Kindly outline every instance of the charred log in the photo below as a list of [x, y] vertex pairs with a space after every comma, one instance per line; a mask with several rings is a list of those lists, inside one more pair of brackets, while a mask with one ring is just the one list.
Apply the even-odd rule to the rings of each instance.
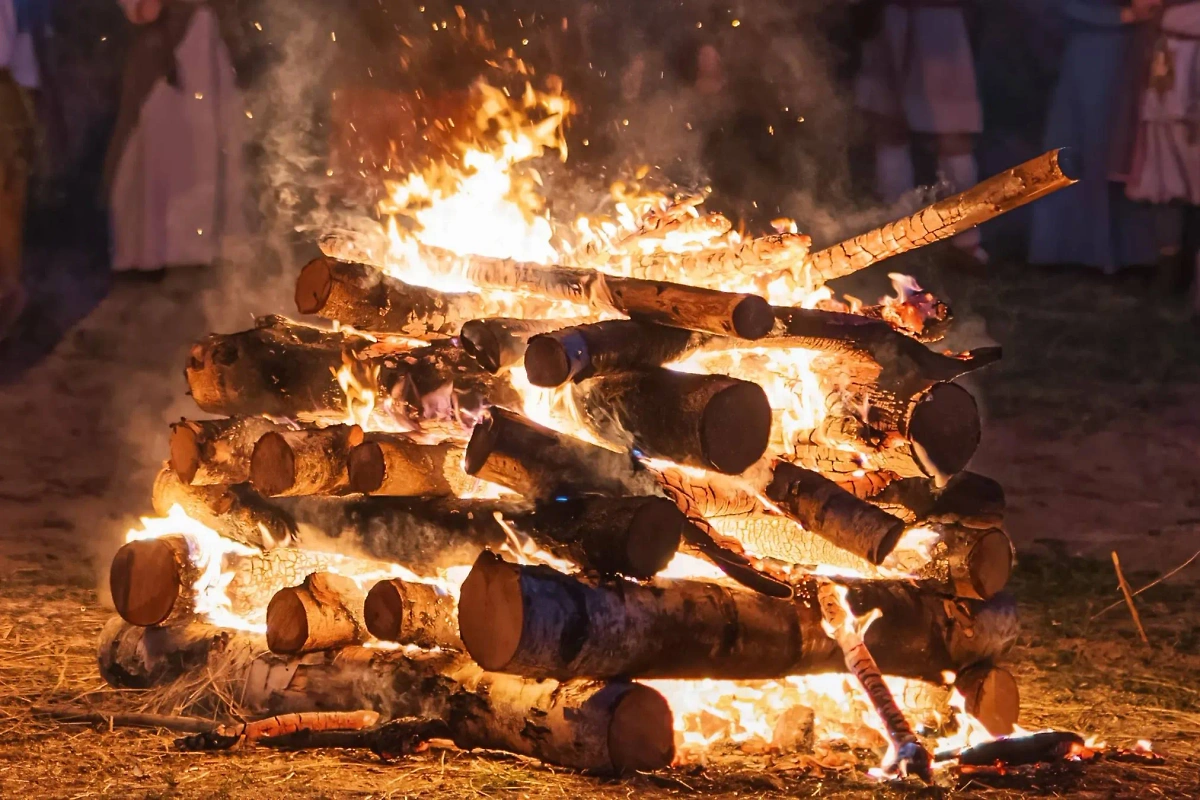
[[182, 483], [189, 485], [238, 484], [248, 482], [250, 475], [250, 458], [256, 443], [265, 433], [289, 430], [287, 426], [276, 424], [263, 417], [253, 416], [210, 420], [183, 420], [173, 424], [169, 445], [170, 458], [169, 464]]
[[483, 368], [492, 373], [497, 373], [522, 363], [532, 337], [575, 324], [570, 320], [537, 320], [502, 318], [473, 319], [464, 323], [459, 336], [463, 349], [478, 361]]
[[272, 652], [283, 654], [294, 654], [333, 649], [365, 642], [369, 637], [363, 615], [364, 593], [353, 580], [345, 576], [322, 572], [307, 575], [301, 585], [281, 589], [271, 598], [266, 611], [266, 641]]

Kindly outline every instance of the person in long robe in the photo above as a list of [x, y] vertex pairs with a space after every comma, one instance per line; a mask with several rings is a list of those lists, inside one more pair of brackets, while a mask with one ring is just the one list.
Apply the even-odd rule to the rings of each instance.
[[214, 264], [237, 241], [248, 233], [248, 207], [243, 150], [246, 140], [247, 110], [224, 32], [219, 4], [200, 0], [118, 0], [130, 21], [139, 27], [125, 69], [121, 106], [106, 171], [110, 197], [113, 270], [158, 272], [170, 266]]
[[1058, 10], [1067, 27], [1062, 63], [1047, 119], [1044, 143], [1045, 148], [1071, 147], [1080, 159], [1081, 176], [1077, 185], [1040, 200], [1033, 208], [1029, 261], [1036, 264], [1067, 264], [1091, 267], [1110, 275], [1125, 267], [1152, 264], [1156, 258], [1154, 209], [1134, 203], [1110, 177], [1111, 150], [1119, 116], [1118, 100], [1129, 47], [1138, 25], [1152, 18], [1160, 4], [1159, 0], [1135, 0], [1133, 5], [1122, 5], [1121, 0], [1064, 0]]
[[[875, 169], [877, 192], [885, 203], [894, 203], [915, 186], [912, 140], [914, 134], [932, 136], [936, 143], [938, 171], [959, 192], [978, 182], [978, 169], [973, 149], [976, 136], [983, 130], [982, 111], [978, 96], [974, 63], [963, 4], [960, 0], [889, 0], [882, 7], [878, 32], [863, 45], [860, 70], [855, 87], [856, 105], [870, 116], [870, 127], [875, 140]], [[977, 228], [955, 238], [954, 244], [986, 261]]]
[[0, 339], [4, 339], [26, 306], [26, 292], [22, 283], [23, 232], [30, 166], [33, 156], [33, 117], [29, 92], [39, 86], [39, 72], [30, 30], [21, 9], [11, 0], [0, 0]]

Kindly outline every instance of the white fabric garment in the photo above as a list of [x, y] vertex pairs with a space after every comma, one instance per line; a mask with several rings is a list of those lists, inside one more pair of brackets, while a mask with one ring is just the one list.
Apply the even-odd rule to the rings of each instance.
[[0, 69], [8, 69], [16, 82], [22, 86], [33, 89], [40, 86], [40, 78], [32, 37], [27, 33], [18, 33], [14, 0], [0, 0]]
[[907, 192], [915, 187], [915, 170], [909, 143], [899, 144], [877, 144], [875, 157], [876, 167], [876, 189], [881, 199], [888, 205], [895, 203]]
[[906, 7], [888, 4], [883, 11], [883, 30], [863, 46], [861, 67], [855, 86], [856, 103], [862, 109], [904, 121], [911, 131], [936, 134], [977, 133], [982, 130], [982, 113], [978, 97], [974, 63], [962, 8], [940, 5]]
[[[938, 156], [938, 170], [950, 184], [954, 192], [965, 191], [978, 183], [978, 167], [974, 154], [963, 154]], [[981, 242], [981, 233], [979, 227], [974, 227], [954, 237], [953, 242], [957, 247], [972, 252], [981, 260], [986, 260], [986, 256], [980, 248]]]
[[[219, 34], [217, 18], [209, 7], [197, 8], [184, 37], [176, 50], [178, 88], [161, 78], [144, 101], [137, 126], [120, 157], [112, 189], [113, 266], [115, 270], [151, 270], [169, 266], [211, 264], [247, 233], [246, 200], [243, 155], [245, 140], [245, 104], [237, 86], [230, 55]], [[135, 0], [119, 0], [125, 6]]]
[[1145, 88], [1141, 99], [1139, 129], [1133, 165], [1126, 192], [1130, 198], [1157, 203], [1181, 200], [1193, 205], [1200, 205], [1200, 1], [1166, 8], [1162, 21], [1163, 46], [1169, 51], [1173, 77], [1170, 87], [1162, 90], [1152, 85]]

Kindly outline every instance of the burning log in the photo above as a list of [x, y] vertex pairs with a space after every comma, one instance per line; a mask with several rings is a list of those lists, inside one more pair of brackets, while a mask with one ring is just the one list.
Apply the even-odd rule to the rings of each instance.
[[687, 520], [671, 501], [660, 497], [632, 497], [618, 498], [588, 497], [541, 504], [534, 512], [517, 516], [510, 520], [516, 529], [530, 536], [536, 543], [556, 556], [568, 559], [586, 570], [608, 575], [622, 574], [632, 578], [649, 578], [667, 566], [678, 549]]
[[[467, 650], [482, 667], [537, 677], [626, 677], [755, 679], [844, 670], [845, 666], [835, 643], [823, 632], [814, 578], [802, 583], [794, 600], [774, 598], [725, 585], [691, 580], [658, 580], [646, 585], [620, 581], [591, 583], [539, 566], [517, 566], [486, 552], [479, 557], [462, 588], [459, 607], [460, 634]], [[888, 623], [871, 629], [866, 641], [886, 673], [939, 681], [942, 673], [1004, 653], [1016, 639], [1015, 607], [1009, 598], [995, 598], [986, 604], [943, 600], [905, 582], [858, 582], [848, 585], [848, 602], [856, 615], [878, 607]]]
[[352, 449], [347, 460], [349, 491], [365, 494], [406, 497], [448, 497], [465, 494], [474, 482], [462, 469], [463, 449], [445, 443], [432, 445], [418, 444], [402, 434], [368, 433], [363, 442]]
[[534, 386], [553, 387], [572, 381], [577, 382], [596, 376], [623, 372], [642, 367], [657, 367], [675, 360], [700, 347], [711, 337], [686, 330], [630, 320], [612, 320], [559, 329], [532, 337], [525, 355], [525, 368], [530, 381]]
[[575, 324], [575, 320], [537, 320], [501, 318], [471, 320], [464, 323], [459, 336], [463, 349], [478, 361], [482, 367], [492, 373], [497, 373], [522, 363], [526, 353], [529, 342], [532, 337]]
[[173, 424], [169, 445], [170, 458], [169, 465], [184, 485], [198, 485], [239, 484], [248, 482], [250, 458], [255, 445], [262, 436], [268, 433], [288, 430], [287, 426], [280, 425], [260, 416], [207, 420], [183, 420]]
[[[182, 670], [162, 668], [163, 661], [188, 670], [206, 669], [217, 679], [208, 682], [206, 691], [217, 696], [235, 696], [249, 712], [277, 714], [372, 708], [388, 718], [417, 716], [445, 721], [457, 747], [492, 749], [534, 757], [546, 762], [576, 769], [617, 774], [663, 768], [675, 757], [671, 710], [659, 693], [637, 683], [572, 680], [563, 683], [485, 672], [466, 657], [450, 651], [405, 652], [351, 647], [297, 658], [262, 653], [260, 637], [199, 626], [186, 637], [156, 635], [155, 630], [169, 633], [175, 629], [146, 629], [110, 624], [101, 641], [102, 672], [112, 685], [127, 689], [126, 676], [131, 675], [140, 689], [177, 676]], [[170, 652], [168, 638], [191, 646], [185, 659]], [[145, 664], [147, 649], [140, 642], [155, 641], [153, 671]]]
[[304, 267], [297, 280], [295, 294], [296, 308], [303, 314], [315, 315], [369, 332], [397, 334], [418, 339], [447, 338], [456, 334], [464, 322], [478, 315], [482, 304], [479, 296], [474, 294], [448, 294], [425, 287], [406, 284], [372, 267], [320, 256]]
[[669, 459], [677, 463], [732, 474], [740, 473], [755, 463], [767, 448], [771, 425], [771, 408], [764, 390], [756, 384], [720, 375], [683, 373], [661, 368], [595, 377], [575, 387], [574, 402], [593, 432], [611, 442], [631, 446], [647, 456]]
[[365, 642], [370, 637], [363, 616], [364, 593], [351, 578], [319, 571], [306, 576], [302, 585], [280, 589], [271, 599], [266, 611], [266, 641], [272, 652], [283, 654], [294, 654], [333, 649]]
[[464, 466], [466, 473], [508, 488], [530, 499], [543, 501], [586, 494], [621, 495], [650, 493], [637, 489], [644, 486], [652, 490], [653, 481], [636, 470], [633, 460], [627, 455], [607, 450], [546, 428], [504, 408], [493, 406], [474, 429], [465, 453]]
[[351, 450], [363, 442], [364, 433], [358, 425], [336, 425], [324, 428], [277, 432], [269, 432], [262, 436], [254, 447], [250, 464], [250, 481], [254, 488], [267, 496], [335, 495], [345, 493], [349, 488], [347, 464]]
[[1038, 733], [1000, 738], [989, 742], [949, 751], [941, 751], [935, 754], [935, 761], [958, 760], [960, 765], [984, 767], [998, 765], [1009, 767], [1041, 763], [1054, 763], [1085, 751], [1085, 743], [1082, 737], [1071, 731], [1043, 731]]
[[435, 647], [464, 650], [458, 632], [457, 607], [453, 597], [436, 585], [403, 580], [396, 578], [377, 582], [366, 595], [363, 613], [367, 629], [377, 639], [428, 648]]
[[910, 216], [810, 255], [806, 268], [815, 282], [823, 282], [852, 273], [891, 257], [942, 239], [947, 239], [1000, 215], [1074, 183], [1080, 174], [1079, 158], [1071, 150], [1059, 149], [1048, 152], [986, 180], [970, 189], [936, 203]]
[[188, 516], [210, 528], [226, 538], [253, 547], [269, 548], [293, 544], [297, 536], [297, 526], [290, 514], [272, 505], [246, 485], [187, 486], [169, 467], [164, 467], [156, 478], [152, 493], [152, 501], [155, 514], [167, 516], [172, 506], [179, 505]]
[[721, 517], [744, 516], [763, 512], [764, 508], [760, 499], [748, 484], [714, 473], [669, 467], [652, 471], [663, 491], [673, 498], [685, 499], [687, 507], [697, 515], [710, 520]]
[[962, 472], [952, 478], [946, 486], [940, 488], [933, 482], [918, 477], [896, 481], [870, 499], [873, 503], [909, 521], [934, 521], [959, 520], [986, 521], [999, 526], [1006, 504], [1003, 488], [993, 479], [971, 472]]
[[781, 511], [811, 531], [839, 547], [878, 565], [892, 552], [907, 526], [905, 522], [850, 494], [819, 474], [778, 460], [774, 466], [774, 477], [766, 492], [767, 497], [779, 506]]
[[965, 711], [994, 736], [1008, 736], [1014, 731], [1020, 712], [1020, 691], [1015, 679], [1006, 669], [989, 664], [982, 664], [970, 668], [958, 674], [953, 685], [963, 698]]

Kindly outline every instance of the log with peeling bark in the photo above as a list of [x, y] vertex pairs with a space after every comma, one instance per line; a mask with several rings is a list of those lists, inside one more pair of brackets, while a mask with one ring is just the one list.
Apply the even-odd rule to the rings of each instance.
[[458, 632], [457, 605], [453, 596], [445, 589], [437, 585], [395, 578], [377, 582], [366, 595], [363, 612], [367, 628], [376, 639], [428, 648], [439, 647], [462, 651], [463, 647]]
[[206, 420], [182, 420], [171, 425], [172, 431], [169, 443], [170, 467], [184, 484], [195, 485], [239, 484], [249, 481], [250, 458], [257, 441], [267, 433], [289, 430], [287, 426], [278, 424], [259, 416]]
[[618, 496], [651, 493], [654, 481], [638, 469], [629, 455], [615, 452], [551, 430], [507, 409], [495, 406], [488, 411], [474, 429], [465, 453], [464, 468], [467, 474], [504, 486], [530, 499], [543, 501], [561, 497], [597, 494]]
[[678, 550], [687, 520], [670, 500], [660, 497], [643, 496], [618, 498], [594, 497], [567, 499], [540, 504], [534, 512], [518, 515], [509, 520], [512, 525], [553, 555], [570, 560], [586, 571], [609, 575], [620, 574], [633, 578], [649, 578], [665, 567]]
[[682, 252], [660, 251], [646, 253], [635, 252], [612, 260], [637, 278], [664, 280], [682, 280], [700, 286], [718, 288], [730, 280], [730, 276], [770, 274], [782, 271], [797, 271], [803, 266], [809, 254], [811, 239], [807, 234], [783, 233], [746, 239], [738, 243]]
[[269, 502], [247, 485], [186, 486], [169, 467], [164, 467], [157, 476], [152, 489], [152, 502], [155, 513], [161, 516], [167, 516], [172, 506], [179, 505], [188, 516], [212, 529], [224, 537], [248, 546], [266, 549], [288, 546], [295, 543], [297, 535], [296, 521], [290, 514]]
[[293, 431], [269, 432], [263, 435], [253, 448], [250, 464], [250, 483], [260, 493], [269, 496], [338, 495], [349, 491], [347, 464], [351, 450], [363, 442], [364, 434], [359, 425], [335, 425], [323, 428], [309, 428]]
[[523, 363], [530, 339], [538, 335], [577, 324], [578, 320], [556, 320], [500, 318], [472, 319], [463, 324], [459, 336], [463, 348], [489, 372], [497, 373]]
[[[462, 587], [459, 608], [460, 634], [469, 654], [483, 667], [536, 677], [558, 676], [756, 679], [845, 670], [840, 651], [822, 629], [815, 579], [801, 580], [794, 600], [774, 598], [730, 586], [694, 580], [659, 580], [643, 585], [624, 581], [594, 582], [561, 574], [547, 567], [514, 565], [486, 552], [480, 556]], [[939, 681], [942, 673], [1005, 653], [1016, 637], [1015, 604], [1003, 595], [985, 603], [946, 600], [901, 580], [849, 583], [849, 602], [856, 615], [878, 607], [888, 622], [871, 629], [867, 640], [886, 673]]]
[[[280, 714], [322, 711], [374, 709], [386, 718], [419, 717], [444, 721], [455, 744], [464, 749], [492, 749], [533, 757], [550, 764], [607, 774], [654, 770], [667, 766], [675, 756], [671, 710], [659, 692], [634, 682], [544, 681], [483, 671], [466, 656], [449, 650], [385, 650], [356, 647], [297, 657], [266, 653], [260, 636], [196, 625], [183, 637], [176, 628], [146, 629], [110, 622], [101, 639], [101, 672], [110, 684], [120, 688], [156, 686], [184, 674], [205, 672], [207, 678], [191, 699], [195, 703], [211, 703], [235, 696], [244, 714]], [[169, 647], [176, 642], [186, 649], [177, 655]]]
[[281, 589], [274, 594], [266, 608], [266, 638], [268, 646], [274, 653], [294, 654], [333, 649], [365, 642], [369, 637], [363, 613], [365, 595], [356, 582], [348, 576], [322, 572], [308, 574], [301, 585]]
[[373, 267], [322, 256], [313, 260], [301, 271], [296, 283], [295, 302], [300, 313], [320, 316], [364, 331], [393, 334], [419, 339], [447, 338], [457, 334], [463, 323], [477, 316], [483, 307], [482, 298], [478, 294], [440, 292], [426, 287], [407, 284]]
[[1012, 734], [1018, 721], [1020, 709], [1020, 694], [1018, 685], [1011, 673], [1001, 667], [986, 663], [971, 667], [957, 674], [954, 683], [954, 688], [963, 698], [964, 710], [987, 729], [993, 736], [1006, 736]]
[[466, 495], [477, 481], [463, 472], [463, 449], [448, 443], [432, 444], [419, 444], [406, 435], [379, 432], [366, 434], [365, 441], [352, 449], [347, 462], [349, 487], [352, 492], [385, 496], [408, 497], [446, 497]]
[[756, 462], [766, 450], [770, 434], [772, 413], [767, 395], [759, 385], [722, 375], [684, 373], [662, 368], [648, 369], [595, 377], [573, 387], [573, 400], [580, 414], [593, 433], [611, 443], [634, 448], [645, 456], [668, 459], [680, 464], [731, 474], [740, 473]]
[[939, 240], [947, 239], [1000, 215], [1074, 183], [1080, 175], [1079, 158], [1067, 148], [1050, 151], [990, 178], [967, 190], [933, 204], [907, 217], [812, 254], [804, 268], [813, 283], [825, 282], [860, 270], [880, 261]]
[[778, 460], [774, 465], [772, 481], [765, 491], [766, 496], [785, 514], [819, 536], [875, 565], [881, 564], [893, 550], [908, 526], [904, 521], [885, 512], [867, 502], [858, 499], [818, 473]]
[[690, 470], [678, 467], [666, 467], [652, 471], [662, 490], [672, 497], [685, 497], [689, 508], [699, 515], [711, 521], [723, 517], [736, 517], [762, 513], [765, 509], [756, 491], [746, 482], [739, 478], [709, 471]]
[[571, 381], [577, 382], [599, 375], [606, 375], [643, 367], [657, 367], [680, 358], [704, 345], [711, 337], [705, 334], [632, 320], [612, 320], [566, 327], [532, 337], [525, 355], [525, 368], [530, 382], [535, 386], [556, 387]]

